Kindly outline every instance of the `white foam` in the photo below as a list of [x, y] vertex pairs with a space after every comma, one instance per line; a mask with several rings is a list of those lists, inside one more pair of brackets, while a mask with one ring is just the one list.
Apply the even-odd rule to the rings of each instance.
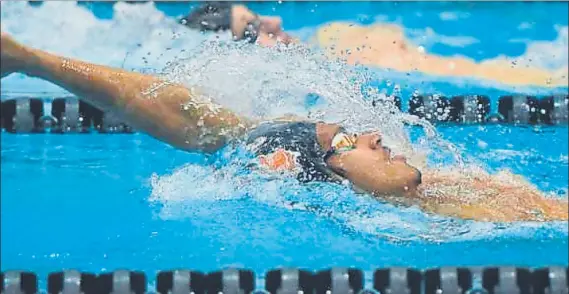
[[259, 203], [276, 209], [309, 212], [336, 222], [339, 226], [358, 233], [397, 242], [408, 241], [449, 242], [467, 240], [494, 239], [503, 236], [531, 237], [540, 232], [549, 236], [562, 236], [567, 234], [567, 222], [552, 222], [547, 224], [531, 222], [524, 222], [513, 224], [505, 224], [458, 220], [450, 218], [426, 214], [415, 207], [403, 208], [380, 202], [367, 195], [356, 195], [350, 188], [337, 185], [319, 184], [303, 185], [290, 178], [276, 177], [269, 177], [253, 173], [237, 174], [238, 166], [230, 164], [221, 169], [215, 169], [209, 166], [189, 165], [181, 168], [170, 175], [152, 177], [152, 192], [151, 201], [161, 205], [160, 217], [164, 219], [176, 219], [202, 216], [211, 212], [206, 209], [200, 209], [204, 202], [211, 202], [249, 198]]

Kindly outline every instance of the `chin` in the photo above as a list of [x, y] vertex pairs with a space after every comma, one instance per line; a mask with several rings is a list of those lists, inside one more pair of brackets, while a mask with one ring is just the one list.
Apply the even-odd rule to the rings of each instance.
[[422, 182], [422, 175], [421, 171], [417, 168], [411, 165], [406, 162], [404, 162], [406, 166], [409, 170], [409, 172], [411, 175], [409, 182], [409, 184], [413, 186], [417, 186], [421, 184]]
[[418, 186], [422, 183], [422, 174], [420, 170], [416, 168], [414, 168], [415, 174], [415, 185]]

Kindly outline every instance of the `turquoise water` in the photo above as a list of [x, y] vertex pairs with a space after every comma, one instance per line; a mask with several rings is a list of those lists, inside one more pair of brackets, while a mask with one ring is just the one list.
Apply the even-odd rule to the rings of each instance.
[[[567, 265], [567, 223], [499, 225], [455, 220], [426, 215], [415, 209], [402, 209], [329, 186], [304, 188], [292, 184], [287, 186], [268, 180], [257, 180], [228, 195], [228, 190], [211, 184], [213, 172], [202, 155], [181, 152], [141, 134], [129, 135], [20, 135], [2, 134], [2, 269], [25, 268], [42, 274], [63, 268], [75, 268], [96, 272], [126, 267], [145, 271], [152, 277], [157, 269], [184, 267], [207, 271], [229, 266], [243, 266], [262, 272], [268, 268], [286, 265], [318, 269], [330, 266], [356, 266], [365, 270], [396, 265], [424, 268], [445, 265], [466, 265], [509, 264], [524, 266]], [[567, 127], [545, 128], [538, 132], [531, 128], [475, 127], [442, 129], [447, 138], [472, 138], [463, 141], [467, 150], [491, 167], [508, 167], [524, 175], [544, 190], [566, 193], [567, 173]], [[179, 193], [188, 196], [182, 201], [173, 197], [156, 202], [149, 199], [160, 188], [150, 182], [154, 174], [162, 176], [173, 174], [185, 165], [189, 175], [171, 179], [171, 183], [185, 191], [170, 191], [170, 196]], [[489, 143], [485, 149], [480, 148], [479, 140]], [[162, 182], [165, 190], [173, 188]], [[512, 136], [499, 136], [507, 131]]]

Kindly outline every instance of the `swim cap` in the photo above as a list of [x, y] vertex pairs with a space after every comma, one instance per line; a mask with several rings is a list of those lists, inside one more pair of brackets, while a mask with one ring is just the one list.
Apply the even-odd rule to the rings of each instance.
[[324, 160], [326, 153], [317, 140], [316, 123], [304, 122], [272, 122], [262, 124], [249, 133], [247, 140], [247, 144], [252, 147], [254, 152], [258, 155], [268, 155], [279, 151], [283, 149], [298, 154], [295, 159], [302, 169], [297, 175], [297, 179], [302, 182], [318, 181], [337, 182], [341, 182], [342, 178], [331, 170], [326, 164]]
[[[180, 19], [180, 23], [190, 28], [199, 30], [203, 32], [206, 31], [214, 31], [216, 32], [230, 30], [232, 22], [232, 6], [231, 2], [209, 2], [195, 9], [188, 15]], [[261, 21], [258, 15], [255, 15], [255, 19], [247, 24], [244, 29], [242, 40], [245, 40], [250, 43], [255, 43], [258, 37], [261, 24]]]
[[201, 31], [218, 31], [229, 30], [231, 27], [231, 12], [232, 4], [229, 2], [208, 2], [195, 9], [188, 15], [180, 19], [180, 23], [193, 29], [197, 29]]

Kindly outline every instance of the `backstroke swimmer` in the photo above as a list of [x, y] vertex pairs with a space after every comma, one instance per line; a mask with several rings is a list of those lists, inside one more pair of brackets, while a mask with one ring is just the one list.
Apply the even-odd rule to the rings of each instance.
[[[446, 76], [476, 78], [495, 81], [508, 85], [531, 85], [543, 87], [556, 87], [568, 85], [567, 67], [560, 64], [558, 69], [552, 70], [526, 65], [531, 59], [520, 58], [517, 62], [495, 59], [476, 61], [464, 56], [445, 57], [426, 52], [406, 38], [401, 26], [390, 24], [378, 24], [363, 26], [353, 23], [333, 22], [319, 26], [313, 37], [307, 43], [318, 46], [329, 58], [339, 58], [351, 65], [357, 64], [395, 70], [408, 73], [419, 72], [435, 76]], [[190, 28], [202, 31], [230, 31], [235, 40], [245, 40], [263, 46], [273, 46], [278, 41], [285, 44], [301, 42], [283, 31], [281, 18], [276, 16], [259, 15], [245, 6], [228, 2], [206, 2], [192, 10], [189, 14], [181, 19], [180, 23]]]
[[491, 175], [480, 175], [473, 177], [450, 173], [444, 174], [426, 169], [421, 171], [407, 163], [404, 157], [392, 155], [389, 149], [383, 146], [381, 133], [373, 132], [356, 135], [346, 132], [341, 125], [297, 119], [280, 119], [262, 122], [239, 116], [221, 106], [205, 101], [196, 89], [188, 89], [182, 85], [164, 81], [157, 77], [89, 63], [56, 55], [20, 44], [3, 32], [1, 38], [1, 73], [3, 77], [16, 72], [43, 79], [56, 84], [103, 111], [116, 114], [133, 127], [182, 150], [213, 153], [231, 142], [246, 144], [256, 155], [256, 163], [262, 168], [295, 174], [300, 182], [318, 181], [338, 183], [348, 181], [357, 190], [391, 202], [417, 205], [427, 212], [467, 219], [502, 222], [568, 220], [568, 201], [544, 197], [541, 192], [532, 186], [515, 181], [506, 181]]

